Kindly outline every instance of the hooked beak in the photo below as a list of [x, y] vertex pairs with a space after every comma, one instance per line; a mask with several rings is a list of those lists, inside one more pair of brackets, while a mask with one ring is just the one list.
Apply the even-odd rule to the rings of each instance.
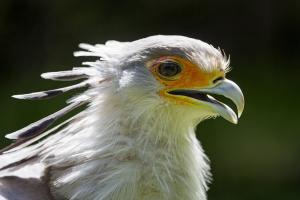
[[[178, 95], [183, 96], [194, 99], [196, 104], [201, 104], [208, 108], [211, 111], [221, 116], [232, 123], [237, 124], [238, 119], [241, 115], [243, 111], [244, 107], [244, 97], [242, 92], [238, 85], [232, 81], [227, 79], [225, 79], [218, 82], [214, 87], [210, 88], [192, 89], [193, 90], [187, 89], [178, 89], [167, 92], [172, 95]], [[230, 107], [223, 103], [217, 100], [209, 94], [221, 95], [233, 101], [237, 108], [237, 115]]]

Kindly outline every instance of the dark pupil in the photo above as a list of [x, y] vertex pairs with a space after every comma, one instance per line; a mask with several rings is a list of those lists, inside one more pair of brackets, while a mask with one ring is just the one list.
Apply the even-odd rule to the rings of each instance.
[[177, 63], [171, 62], [164, 62], [166, 63], [161, 63], [159, 66], [158, 70], [160, 74], [167, 77], [171, 77], [176, 75], [181, 72], [181, 68], [180, 67]]

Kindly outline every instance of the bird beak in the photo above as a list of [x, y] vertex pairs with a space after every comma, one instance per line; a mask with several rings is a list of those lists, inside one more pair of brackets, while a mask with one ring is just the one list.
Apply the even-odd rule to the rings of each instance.
[[[211, 88], [205, 88], [189, 90], [190, 89], [178, 89], [167, 92], [172, 95], [178, 95], [183, 96], [194, 99], [192, 104], [200, 105], [206, 107], [210, 111], [221, 116], [225, 119], [235, 124], [237, 124], [238, 119], [241, 115], [243, 111], [244, 107], [244, 97], [242, 92], [238, 85], [232, 81], [227, 79], [225, 79], [220, 81], [215, 85]], [[223, 96], [233, 101], [237, 108], [237, 115], [230, 107], [223, 103], [217, 100], [214, 97], [210, 96], [215, 94]]]

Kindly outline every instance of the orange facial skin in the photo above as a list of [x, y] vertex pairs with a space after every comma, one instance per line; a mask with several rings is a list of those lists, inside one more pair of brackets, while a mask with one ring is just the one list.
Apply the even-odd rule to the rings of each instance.
[[[170, 56], [163, 56], [149, 63], [149, 69], [157, 80], [165, 86], [165, 88], [159, 92], [159, 95], [176, 101], [181, 104], [183, 103], [194, 104], [196, 100], [187, 97], [181, 96], [171, 95], [167, 92], [176, 89], [193, 89], [208, 88], [213, 86], [213, 82], [216, 78], [225, 76], [225, 72], [222, 70], [217, 70], [210, 72], [203, 71], [200, 67], [191, 62], [190, 61], [180, 57]], [[163, 77], [158, 73], [158, 68], [159, 64], [165, 61], [171, 61], [178, 63], [182, 67], [182, 71], [177, 75], [169, 78]]]

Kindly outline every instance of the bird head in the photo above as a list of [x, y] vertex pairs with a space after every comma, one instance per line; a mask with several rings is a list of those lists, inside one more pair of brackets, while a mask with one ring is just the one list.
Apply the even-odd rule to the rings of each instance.
[[[236, 124], [244, 109], [244, 99], [241, 89], [233, 81], [226, 79], [226, 74], [229, 70], [229, 60], [221, 51], [202, 41], [182, 36], [167, 36], [157, 35], [130, 42], [109, 41], [104, 44], [91, 45], [87, 44], [79, 44], [84, 51], [75, 52], [74, 56], [95, 56], [100, 58], [93, 62], [82, 62], [89, 67], [74, 68], [70, 71], [52, 72], [42, 74], [42, 78], [63, 81], [71, 81], [81, 79], [87, 79], [80, 83], [64, 88], [13, 96], [14, 98], [35, 100], [53, 97], [66, 92], [84, 87], [90, 87], [87, 91], [80, 94], [68, 101], [71, 105], [31, 125], [13, 133], [5, 136], [11, 139], [18, 139], [40, 134], [57, 119], [82, 104], [90, 103], [91, 113], [97, 113], [92, 110], [96, 107], [101, 107], [101, 113], [117, 112], [110, 119], [122, 118], [136, 118], [130, 121], [136, 121], [144, 115], [143, 122], [136, 125], [147, 124], [149, 129], [149, 121], [160, 121], [159, 130], [167, 121], [171, 123], [170, 127], [179, 127], [174, 125], [176, 120], [180, 123], [186, 122], [189, 126], [191, 121], [193, 126], [207, 118], [219, 116]], [[213, 97], [215, 95], [223, 96], [233, 101], [237, 108], [237, 114], [229, 106]], [[112, 122], [102, 118], [101, 122], [105, 124]], [[119, 115], [122, 110], [123, 116]], [[106, 115], [100, 115], [105, 117], [109, 119]]]
[[[233, 123], [237, 123], [238, 119], [242, 114], [244, 106], [244, 98], [240, 88], [233, 81], [226, 79], [226, 74], [229, 70], [229, 60], [223, 55], [221, 51], [208, 44], [198, 40], [180, 36], [154, 36], [128, 43], [113, 44], [119, 47], [120, 57], [114, 55], [118, 63], [122, 63], [120, 66], [119, 79], [119, 92], [125, 91], [124, 93], [130, 100], [138, 99], [147, 103], [152, 102], [177, 110], [185, 110], [185, 115], [193, 116], [193, 118], [206, 118], [220, 116]], [[213, 97], [215, 95], [221, 95], [233, 101], [237, 108], [237, 115], [230, 107]], [[177, 113], [182, 115], [182, 112]]]

